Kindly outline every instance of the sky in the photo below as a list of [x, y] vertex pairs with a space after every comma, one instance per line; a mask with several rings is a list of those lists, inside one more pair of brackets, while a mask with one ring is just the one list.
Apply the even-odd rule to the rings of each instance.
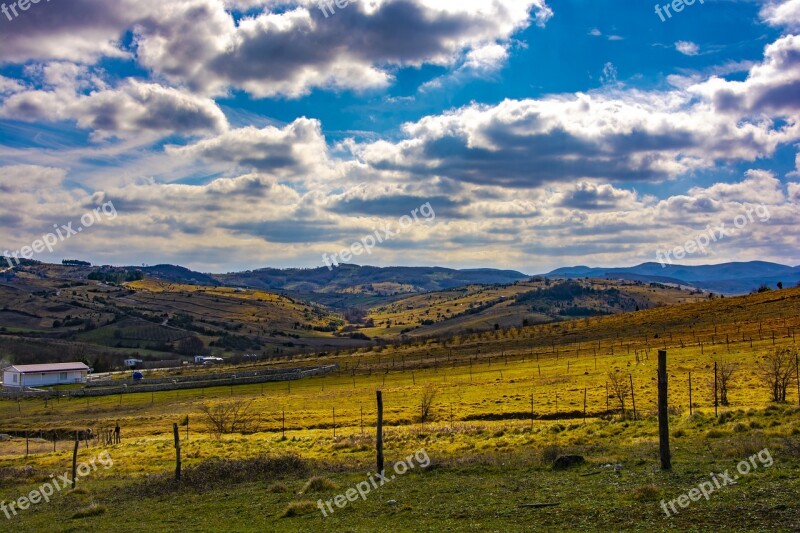
[[[226, 272], [271, 267], [321, 267], [329, 257], [356, 264], [513, 269], [532, 274], [570, 265], [625, 266], [658, 259], [667, 250], [683, 265], [758, 260], [800, 265], [800, 0], [675, 0], [378, 0], [336, 1], [228, 0], [4, 0], [0, 12], [0, 251], [56, 263], [66, 258], [118, 265], [175, 263], [203, 272]], [[688, 244], [703, 234], [717, 237], [700, 249]]]

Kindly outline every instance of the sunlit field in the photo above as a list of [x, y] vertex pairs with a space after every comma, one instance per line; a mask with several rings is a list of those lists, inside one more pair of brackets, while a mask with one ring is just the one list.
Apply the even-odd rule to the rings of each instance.
[[[84, 479], [78, 492], [14, 517], [14, 530], [34, 530], [57, 513], [71, 514], [95, 500], [104, 505], [103, 516], [123, 516], [135, 500], [145, 508], [168, 504], [146, 490], [148, 483], [163, 483], [176, 468], [172, 423], [180, 423], [183, 469], [199, 468], [200, 477], [211, 459], [237, 460], [295, 455], [308, 467], [301, 472], [264, 474], [218, 489], [233, 495], [226, 505], [239, 501], [243, 528], [268, 523], [270, 528], [293, 530], [333, 525], [342, 516], [389, 512], [407, 517], [409, 529], [438, 498], [421, 496], [469, 488], [465, 499], [506, 498], [481, 486], [493, 479], [513, 495], [506, 505], [564, 498], [557, 510], [524, 511], [529, 518], [557, 521], [565, 506], [609, 521], [614, 499], [592, 504], [591, 493], [609, 485], [609, 476], [621, 485], [616, 496], [652, 518], [654, 527], [677, 525], [688, 513], [666, 521], [656, 503], [639, 501], [633, 492], [649, 483], [666, 496], [728, 461], [739, 460], [768, 446], [775, 451], [778, 467], [767, 475], [775, 484], [795, 460], [781, 451], [795, 445], [800, 426], [797, 390], [792, 384], [786, 405], [772, 405], [756, 365], [761, 356], [782, 347], [795, 347], [800, 289], [647, 310], [630, 315], [596, 318], [433, 341], [283, 363], [298, 365], [337, 362], [340, 368], [331, 375], [291, 382], [70, 399], [3, 401], [0, 405], [8, 432], [30, 435], [27, 459], [24, 437], [0, 443], [3, 471], [2, 496], [11, 501], [51, 473], [67, 471], [71, 467], [72, 442], [41, 440], [36, 431], [113, 428], [119, 420], [123, 443], [109, 446], [95, 440], [80, 444], [79, 460], [88, 459], [107, 449], [115, 465]], [[297, 494], [304, 479], [314, 473], [323, 473], [345, 489], [374, 469], [376, 390], [383, 391], [387, 465], [422, 448], [429, 454], [434, 468], [424, 473], [415, 472], [333, 516], [324, 519], [318, 508], [294, 518], [280, 518], [288, 503], [304, 497]], [[675, 474], [657, 474], [656, 353], [660, 348], [668, 353], [672, 441], [676, 462]], [[550, 462], [561, 452], [586, 455], [585, 474], [606, 464], [623, 464], [622, 473], [589, 475], [578, 484], [555, 482], [549, 497], [533, 491], [531, 476], [580, 476], [551, 472]], [[452, 528], [516, 527], [515, 512], [483, 516], [470, 506], [441, 502], [453, 510], [429, 517], [431, 530], [446, 526], [448, 515], [463, 515]], [[253, 416], [247, 432], [213, 435], [201, 406], [238, 402]], [[736, 364], [728, 392], [729, 405], [714, 407], [714, 362]], [[626, 417], [621, 416], [619, 399], [607, 387], [610, 372], [633, 384], [633, 398], [626, 398]], [[213, 487], [171, 489], [194, 502], [221, 497]], [[286, 490], [265, 493], [263, 484], [285, 477]], [[101, 515], [69, 521], [79, 527], [104, 520]], [[424, 395], [432, 395], [428, 417], [421, 421]], [[383, 510], [384, 502], [402, 493], [402, 504]], [[644, 527], [646, 522], [622, 522], [619, 527]], [[689, 372], [692, 376], [692, 417], [689, 412]], [[713, 502], [727, 512], [727, 495]], [[339, 491], [329, 490], [311, 498], [332, 497]], [[787, 480], [783, 490], [796, 491], [796, 484]], [[257, 508], [247, 505], [250, 498], [259, 499]], [[748, 490], [744, 486], [727, 489], [733, 492]], [[523, 480], [516, 472], [528, 472]]]

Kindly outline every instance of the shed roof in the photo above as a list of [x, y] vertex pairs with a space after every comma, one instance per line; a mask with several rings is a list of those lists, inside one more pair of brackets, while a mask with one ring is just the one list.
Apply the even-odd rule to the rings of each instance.
[[71, 363], [60, 363], [44, 364], [22, 365], [13, 365], [4, 369], [4, 371], [15, 371], [23, 374], [34, 373], [47, 373], [73, 371], [88, 371], [89, 367], [85, 364], [80, 362], [75, 362]]

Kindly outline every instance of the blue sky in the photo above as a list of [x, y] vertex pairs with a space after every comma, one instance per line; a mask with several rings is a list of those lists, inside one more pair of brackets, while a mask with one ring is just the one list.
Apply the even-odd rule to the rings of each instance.
[[0, 191], [1, 250], [19, 251], [52, 229], [111, 202], [118, 214], [32, 258], [49, 262], [74, 257], [109, 264], [175, 263], [203, 271], [226, 271], [273, 266], [322, 266], [322, 255], [335, 253], [426, 203], [437, 213], [434, 220], [420, 220], [351, 262], [362, 264], [513, 268], [532, 273], [572, 264], [623, 265], [656, 260], [656, 252], [681, 246], [709, 224], [724, 222], [763, 204], [770, 211], [768, 220], [755, 219], [703, 253], [689, 254], [682, 263], [697, 264], [756, 259], [800, 264], [797, 229], [800, 195], [800, 0], [752, 1], [698, 0], [662, 22], [652, 2], [553, 0], [393, 0], [357, 1], [324, 17], [316, 2], [271, 0], [180, 0], [173, 2], [76, 0], [38, 4], [0, 14]]

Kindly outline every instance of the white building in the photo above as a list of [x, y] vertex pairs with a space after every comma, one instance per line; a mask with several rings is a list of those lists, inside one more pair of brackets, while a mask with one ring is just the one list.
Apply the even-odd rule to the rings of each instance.
[[134, 368], [142, 365], [143, 361], [143, 360], [131, 358], [132, 359], [125, 359], [124, 362], [125, 367], [130, 368]]
[[66, 384], [85, 383], [90, 369], [83, 363], [57, 363], [53, 364], [15, 365], [3, 369], [3, 387], [34, 387]]
[[195, 356], [194, 359], [195, 364], [211, 365], [212, 364], [220, 364], [224, 362], [222, 358], [217, 357], [203, 356]]

